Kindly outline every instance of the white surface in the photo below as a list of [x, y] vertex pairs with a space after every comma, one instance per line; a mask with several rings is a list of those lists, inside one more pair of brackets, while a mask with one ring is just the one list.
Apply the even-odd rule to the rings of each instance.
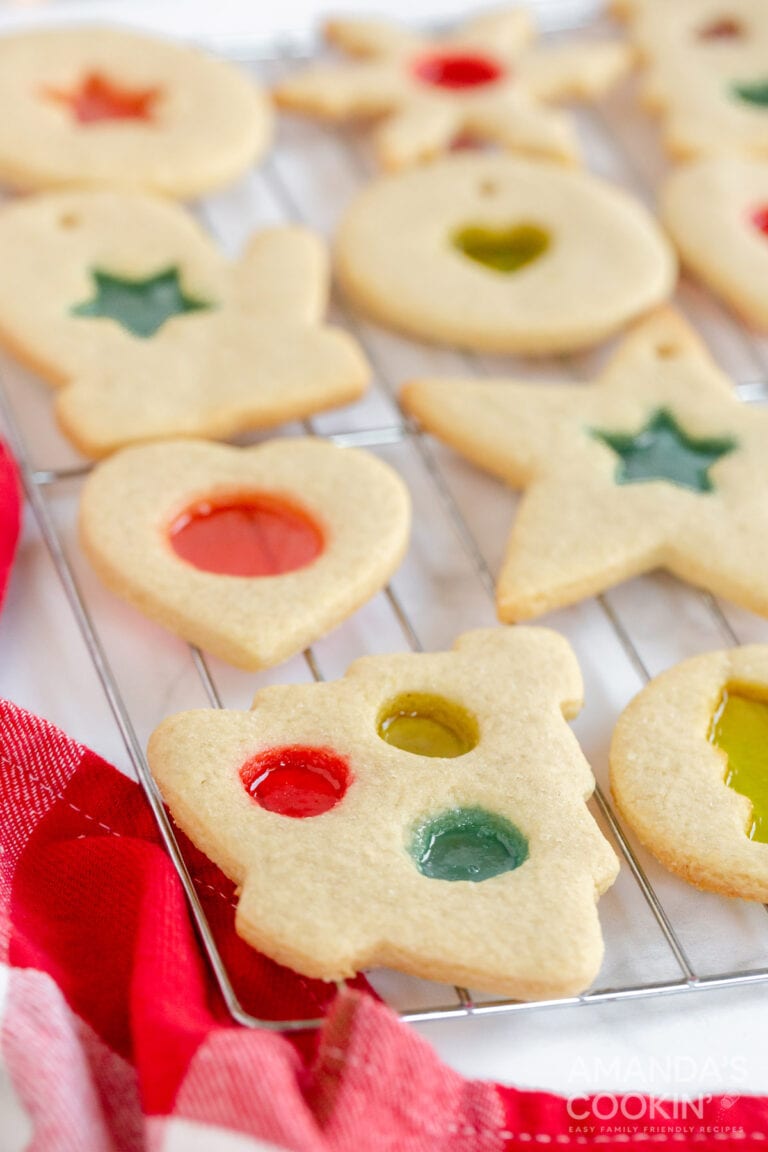
[[[768, 1007], [765, 987], [596, 1007], [562, 1008], [418, 1026], [449, 1063], [469, 1075], [574, 1093], [595, 1089], [640, 1089], [663, 1093], [768, 1091], [764, 1054]], [[0, 693], [48, 717], [126, 770], [129, 762], [35, 525], [29, 517], [0, 632]], [[358, 139], [286, 120], [268, 165], [203, 207], [203, 217], [228, 250], [236, 250], [250, 229], [295, 215], [327, 234], [369, 169], [365, 149]], [[394, 584], [425, 648], [448, 647], [457, 631], [494, 622], [491, 598], [433, 480], [413, 445], [401, 444], [376, 450], [400, 469], [413, 491], [416, 524], [410, 553]], [[79, 555], [74, 534], [77, 482], [66, 482], [50, 490], [51, 504], [142, 739], [168, 712], [206, 704], [186, 647], [101, 590]], [[606, 599], [651, 675], [692, 653], [725, 645], [723, 626], [704, 598], [665, 576], [650, 576], [615, 589]], [[698, 974], [764, 966], [768, 949], [768, 919], [763, 908], [703, 895], [667, 874], [640, 854]], [[589, 378], [601, 355], [535, 366], [436, 352], [359, 323], [377, 371], [376, 387], [356, 406], [318, 418], [316, 427], [325, 432], [386, 426], [397, 420], [389, 392], [410, 375], [500, 371]], [[614, 722], [642, 681], [599, 603], [590, 601], [546, 620], [570, 637], [584, 669], [588, 702], [575, 727], [599, 779], [605, 783], [607, 747]], [[625, 865], [617, 885], [600, 903], [608, 950], [599, 986], [677, 979], [680, 972]], [[243, 32], [253, 44], [277, 30], [300, 33], [315, 6], [303, 0], [272, 6], [243, 3], [193, 4], [130, 4], [130, 20], [243, 48]], [[627, 97], [615, 97], [601, 119], [583, 118], [591, 165], [620, 182], [649, 193], [661, 170], [652, 127], [634, 117]], [[472, 527], [477, 546], [492, 572], [499, 564], [515, 501], [513, 495], [442, 447], [430, 446], [447, 486]], [[350, 660], [365, 651], [391, 651], [407, 645], [389, 602], [381, 595], [314, 650], [325, 677], [341, 675]], [[758, 381], [768, 374], [768, 344], [748, 341], [729, 318], [699, 290], [685, 285], [680, 302], [699, 324], [722, 363], [741, 381]], [[77, 459], [53, 428], [45, 387], [10, 368], [6, 374], [38, 466], [63, 466]], [[210, 662], [226, 705], [245, 707], [259, 684], [275, 679], [308, 679], [307, 666], [299, 658], [265, 676], [249, 676]], [[376, 980], [394, 1003], [407, 1006], [447, 1001], [446, 990], [382, 973]], [[768, 623], [722, 605], [742, 641], [768, 639]], [[128, 14], [128, 4], [97, 2], [56, 7], [68, 15]], [[459, 5], [442, 1], [419, 4], [418, 16], [456, 12]], [[618, 153], [605, 130], [618, 123], [628, 155]]]

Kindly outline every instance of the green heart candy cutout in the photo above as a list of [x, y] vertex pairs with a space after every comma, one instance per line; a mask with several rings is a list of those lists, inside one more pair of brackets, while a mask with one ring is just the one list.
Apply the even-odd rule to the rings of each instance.
[[551, 241], [550, 234], [538, 225], [530, 223], [522, 223], [505, 228], [497, 229], [474, 225], [465, 226], [454, 233], [452, 237], [453, 246], [470, 259], [492, 270], [505, 274], [516, 272], [539, 259], [549, 249]]

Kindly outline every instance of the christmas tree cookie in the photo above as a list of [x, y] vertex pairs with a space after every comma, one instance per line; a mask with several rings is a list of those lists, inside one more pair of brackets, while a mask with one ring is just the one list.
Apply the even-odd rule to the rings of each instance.
[[579, 711], [582, 689], [579, 668], [565, 639], [544, 629], [483, 630], [462, 635], [451, 652], [362, 658], [338, 682], [268, 687], [258, 692], [251, 712], [197, 711], [170, 717], [151, 737], [148, 752], [151, 769], [178, 824], [239, 886], [236, 929], [253, 946], [305, 975], [337, 980], [374, 963], [388, 965], [423, 976], [524, 998], [555, 997], [580, 992], [595, 978], [603, 952], [595, 900], [612, 884], [619, 864], [584, 804], [595, 786], [591, 772], [565, 719]]

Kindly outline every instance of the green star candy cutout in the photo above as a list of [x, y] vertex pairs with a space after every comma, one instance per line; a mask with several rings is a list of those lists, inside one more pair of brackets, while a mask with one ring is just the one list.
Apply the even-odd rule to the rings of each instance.
[[79, 304], [70, 309], [73, 315], [83, 317], [106, 317], [114, 320], [133, 334], [144, 339], [151, 338], [172, 317], [211, 308], [212, 304], [186, 295], [181, 285], [178, 267], [172, 267], [147, 278], [134, 280], [116, 276], [100, 269], [92, 269], [92, 275], [95, 286], [95, 296], [90, 300]]
[[514, 380], [415, 380], [405, 386], [402, 405], [426, 430], [523, 493], [497, 580], [497, 611], [506, 623], [528, 619], [599, 593], [624, 580], [659, 568], [768, 617], [768, 411], [740, 402], [731, 382], [717, 367], [694, 332], [674, 312], [661, 309], [633, 328], [597, 380], [585, 384]]
[[747, 103], [759, 108], [768, 108], [768, 78], [756, 81], [737, 83], [732, 84], [731, 89], [734, 95], [739, 98], [742, 102]]
[[708, 471], [722, 457], [735, 449], [736, 441], [729, 438], [698, 440], [687, 436], [671, 413], [660, 409], [652, 417], [644, 428], [635, 435], [617, 434], [592, 428], [592, 434], [615, 452], [620, 458], [615, 477], [617, 484], [628, 484], [661, 480], [698, 492], [710, 492], [715, 488]]

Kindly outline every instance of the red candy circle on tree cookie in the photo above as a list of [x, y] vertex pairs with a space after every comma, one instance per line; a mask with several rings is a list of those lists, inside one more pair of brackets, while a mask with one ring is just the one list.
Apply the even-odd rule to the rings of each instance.
[[768, 238], [768, 203], [754, 210], [751, 215], [751, 222], [758, 231]]
[[329, 748], [298, 745], [273, 748], [252, 757], [240, 770], [240, 778], [247, 792], [262, 808], [286, 817], [305, 818], [321, 815], [336, 806], [343, 798], [352, 779], [347, 760]]
[[464, 51], [462, 52], [438, 52], [423, 56], [412, 65], [412, 72], [418, 79], [433, 86], [451, 89], [461, 89], [485, 86], [494, 83], [504, 75], [505, 70], [497, 61], [483, 54]]
[[160, 94], [159, 88], [137, 89], [123, 88], [98, 72], [92, 72], [83, 77], [75, 87], [70, 90], [47, 88], [44, 94], [50, 99], [67, 106], [76, 120], [83, 125], [112, 120], [132, 120], [151, 121], [153, 117], [153, 106]]
[[200, 501], [188, 508], [174, 520], [169, 529], [169, 540], [177, 555], [198, 569], [215, 574], [248, 577], [283, 575], [308, 566], [322, 553], [324, 545], [323, 533], [306, 511], [286, 500], [269, 494], [256, 494], [237, 498]]

